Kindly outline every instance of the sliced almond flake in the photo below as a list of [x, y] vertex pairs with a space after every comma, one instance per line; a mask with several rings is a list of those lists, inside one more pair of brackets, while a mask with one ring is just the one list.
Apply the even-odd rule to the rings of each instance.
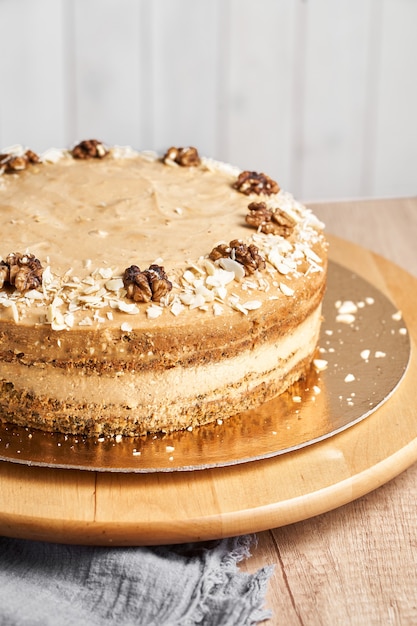
[[312, 261], [317, 264], [321, 264], [322, 263], [322, 259], [315, 253], [313, 249], [308, 246], [303, 246], [303, 251], [306, 257], [309, 261]]
[[42, 283], [45, 287], [53, 281], [53, 274], [52, 274], [50, 266], [48, 266], [43, 270], [42, 277]]
[[319, 265], [311, 260], [309, 260], [309, 267], [308, 267], [306, 272], [305, 273], [306, 277], [309, 273], [319, 273], [323, 272], [323, 267]]
[[280, 291], [285, 295], [289, 297], [293, 296], [295, 292], [294, 289], [293, 289], [286, 284], [281, 282], [279, 285]]
[[202, 259], [202, 264], [205, 270], [208, 275], [214, 275], [218, 268], [216, 266], [210, 259]]
[[235, 298], [230, 298], [229, 301], [230, 306], [236, 310], [237, 310], [246, 315], [248, 314], [248, 312], [244, 306]]
[[366, 304], [371, 305], [373, 305], [375, 301], [373, 297], [366, 297], [365, 300]]
[[157, 305], [152, 304], [154, 305], [149, 306], [146, 310], [147, 317], [150, 319], [155, 319], [161, 315], [163, 311], [163, 308]]
[[113, 270], [110, 268], [99, 268], [97, 271], [98, 274], [104, 279], [110, 279], [113, 275]]
[[91, 317], [86, 316], [88, 317], [83, 318], [78, 324], [80, 326], [89, 326], [93, 325], [93, 322], [91, 318]]
[[24, 295], [26, 299], [31, 300], [44, 300], [45, 295], [36, 289], [32, 289], [32, 290], [27, 291]]
[[170, 309], [171, 313], [172, 313], [176, 316], [178, 316], [185, 308], [185, 307], [181, 302], [177, 301], [173, 303]]
[[90, 275], [83, 278], [82, 283], [93, 286], [94, 284], [95, 286], [96, 282], [95, 278], [91, 275]]
[[195, 274], [191, 271], [190, 270], [186, 270], [183, 274], [182, 278], [188, 283], [192, 285], [193, 285], [195, 280], [196, 280]]
[[200, 308], [200, 307], [204, 306], [205, 302], [205, 297], [201, 294], [195, 294], [192, 300], [189, 305], [190, 309]]
[[348, 301], [343, 301], [340, 305], [338, 309], [339, 314], [353, 314], [357, 313], [358, 309], [357, 305], [352, 301], [350, 300], [346, 300]]
[[227, 257], [219, 259], [219, 264], [222, 268], [228, 272], [233, 272], [235, 280], [239, 281], [243, 279], [245, 275], [245, 270], [243, 265], [234, 260]]
[[314, 359], [313, 362], [313, 364], [315, 368], [318, 372], [326, 370], [328, 366], [328, 361], [323, 359]]
[[105, 322], [105, 318], [99, 314], [99, 311], [95, 311], [93, 318], [94, 320], [95, 321], [99, 323], [103, 323]]
[[139, 308], [133, 303], [128, 303], [122, 300], [116, 302], [116, 308], [117, 308], [121, 311], [130, 314], [135, 314], [139, 313]]
[[242, 284], [242, 288], [246, 290], [254, 290], [258, 288], [259, 286], [258, 284], [251, 280], [245, 280]]
[[195, 296], [194, 295], [194, 294], [187, 292], [185, 292], [178, 295], [182, 303], [188, 306], [193, 302]]
[[356, 319], [355, 315], [351, 314], [340, 314], [336, 316], [336, 322], [341, 323], [343, 323], [349, 325], [355, 322]]
[[243, 304], [244, 308], [248, 310], [254, 310], [258, 309], [262, 306], [262, 302], [258, 300], [251, 300], [253, 301], [248, 301]]
[[365, 360], [365, 361], [369, 359], [370, 354], [370, 350], [368, 349], [363, 349], [360, 354], [361, 358]]
[[356, 378], [353, 374], [349, 374], [345, 376], [344, 382], [349, 383], [347, 382], [352, 382], [356, 380]]
[[80, 310], [81, 306], [79, 302], [78, 303], [78, 298], [75, 298], [69, 302], [68, 307], [68, 311], [72, 313], [78, 310]]
[[60, 160], [65, 157], [65, 151], [61, 149], [53, 148], [49, 148], [44, 152], [40, 155], [40, 159], [42, 162], [51, 163], [56, 163]]
[[399, 334], [403, 335], [407, 335], [407, 331], [408, 332], [406, 328], [402, 327], [403, 328], [400, 328], [398, 332], [399, 332]]
[[235, 275], [234, 271], [230, 271], [223, 269], [216, 268], [214, 274], [207, 276], [206, 281], [206, 285], [213, 287], [224, 287], [235, 279]]
[[123, 322], [120, 327], [123, 332], [132, 332], [133, 329], [131, 324], [127, 322]]
[[52, 307], [59, 307], [63, 305], [64, 304], [64, 300], [61, 297], [57, 296], [53, 299], [52, 303]]
[[205, 284], [200, 284], [196, 287], [196, 291], [195, 289], [197, 295], [201, 295], [205, 298], [205, 302], [210, 302], [214, 300], [215, 295], [213, 291], [208, 289], [203, 285]]
[[74, 325], [75, 319], [73, 314], [69, 313], [64, 315], [64, 322], [65, 324], [68, 328], [72, 328]]
[[99, 296], [93, 295], [89, 296], [81, 295], [78, 298], [79, 302], [91, 308], [99, 308], [105, 306], [106, 302], [105, 304], [103, 301]]
[[112, 311], [108, 311], [106, 314], [106, 315], [108, 319], [108, 320], [112, 321], [114, 318]]
[[375, 358], [382, 358], [386, 357], [386, 353], [382, 351], [376, 351], [375, 354]]
[[222, 314], [224, 310], [223, 305], [222, 307], [219, 303], [215, 302], [213, 305], [213, 312], [215, 316], [218, 316]]
[[395, 321], [400, 321], [402, 318], [402, 312], [400, 311], [398, 311], [392, 315], [392, 319]]
[[89, 286], [83, 289], [83, 294], [86, 295], [94, 294], [100, 290], [100, 285], [97, 283], [94, 284]]
[[120, 278], [112, 278], [105, 283], [105, 288], [110, 291], [115, 292], [120, 291], [118, 290], [124, 289], [124, 284], [122, 279]]
[[187, 270], [194, 270], [197, 274], [202, 275], [203, 275], [206, 273], [204, 269], [195, 263], [189, 261]]
[[281, 254], [276, 247], [269, 252], [267, 256], [267, 260], [277, 269], [282, 264], [284, 259], [283, 258], [282, 254]]
[[18, 323], [19, 319], [19, 312], [15, 302], [11, 301], [10, 303], [10, 307], [12, 312], [13, 319], [15, 323]]

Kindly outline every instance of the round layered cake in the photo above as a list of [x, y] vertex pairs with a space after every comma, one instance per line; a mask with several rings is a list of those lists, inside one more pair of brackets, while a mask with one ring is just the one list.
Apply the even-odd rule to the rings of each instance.
[[161, 155], [120, 147], [109, 147], [96, 140], [87, 140], [68, 150], [49, 150], [40, 156], [17, 145], [0, 153], [0, 210], [2, 217], [0, 277], [0, 420], [44, 430], [87, 435], [135, 435], [188, 428], [225, 418], [261, 404], [284, 391], [308, 371], [317, 347], [327, 270], [327, 246], [320, 221], [266, 174], [237, 168], [200, 156], [195, 148], [171, 148]]

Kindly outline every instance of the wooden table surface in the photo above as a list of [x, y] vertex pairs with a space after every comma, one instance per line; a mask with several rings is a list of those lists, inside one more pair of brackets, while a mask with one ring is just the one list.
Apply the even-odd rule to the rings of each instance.
[[[251, 558], [241, 566], [249, 571], [270, 564], [276, 565], [270, 582], [267, 597], [268, 606], [273, 610], [274, 616], [267, 624], [278, 624], [288, 626], [410, 625], [417, 624], [417, 463], [388, 483], [363, 497], [328, 513], [294, 524], [258, 533], [258, 545]], [[319, 217], [325, 222], [327, 231], [373, 250], [417, 276], [417, 198], [352, 201], [311, 205]]]

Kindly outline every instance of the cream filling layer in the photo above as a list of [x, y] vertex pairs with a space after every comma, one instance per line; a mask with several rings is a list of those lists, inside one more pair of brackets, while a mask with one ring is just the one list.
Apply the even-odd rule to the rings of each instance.
[[133, 409], [141, 408], [145, 409], [178, 402], [195, 402], [198, 395], [215, 398], [217, 393], [223, 395], [226, 387], [239, 387], [240, 391], [248, 391], [257, 385], [262, 377], [268, 378], [274, 371], [276, 376], [282, 377], [313, 352], [318, 339], [321, 321], [321, 304], [313, 313], [288, 336], [273, 343], [259, 345], [235, 357], [213, 363], [187, 368], [171, 368], [157, 374], [153, 372], [122, 372], [111, 375], [85, 374], [78, 370], [70, 372], [50, 366], [40, 367], [24, 366], [18, 363], [4, 363], [0, 365], [0, 377], [4, 380], [12, 382], [16, 390], [31, 392], [37, 396], [75, 404], [121, 405]]

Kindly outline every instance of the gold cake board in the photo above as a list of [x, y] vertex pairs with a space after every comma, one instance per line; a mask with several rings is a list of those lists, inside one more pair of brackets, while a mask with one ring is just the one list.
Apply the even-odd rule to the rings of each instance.
[[279, 456], [223, 467], [186, 472], [126, 473], [87, 471], [30, 466], [6, 461], [0, 462], [0, 535], [70, 543], [113, 545], [150, 545], [205, 540], [261, 531], [306, 519], [343, 505], [375, 489], [398, 475], [417, 460], [417, 404], [415, 390], [417, 367], [415, 344], [417, 336], [417, 279], [382, 257], [338, 238], [331, 237], [331, 259], [358, 273], [393, 300], [402, 313], [411, 338], [411, 358], [405, 377], [393, 395], [373, 413], [355, 425], [330, 438]]

